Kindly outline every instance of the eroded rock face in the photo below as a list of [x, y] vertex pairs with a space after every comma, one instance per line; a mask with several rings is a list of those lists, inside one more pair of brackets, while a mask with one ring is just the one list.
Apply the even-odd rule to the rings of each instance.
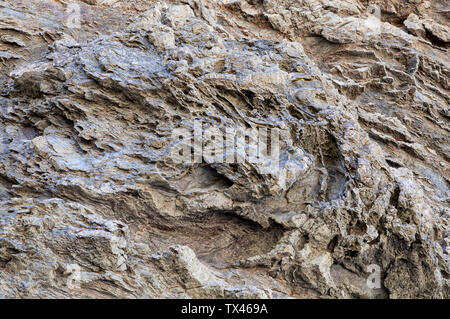
[[[195, 0], [173, 1], [6, 1], [0, 2], [0, 138], [0, 297], [264, 298], [449, 298], [449, 53], [448, 3], [441, 1], [245, 1]], [[180, 128], [194, 133], [194, 121], [201, 121], [204, 132], [211, 128], [221, 131], [262, 127], [279, 131], [281, 170], [274, 170], [262, 162], [220, 162], [203, 158], [200, 162], [176, 161], [171, 150], [181, 142], [172, 138]], [[380, 286], [368, 284], [372, 269], [380, 270]], [[222, 141], [210, 138], [203, 143], [217, 146]]]

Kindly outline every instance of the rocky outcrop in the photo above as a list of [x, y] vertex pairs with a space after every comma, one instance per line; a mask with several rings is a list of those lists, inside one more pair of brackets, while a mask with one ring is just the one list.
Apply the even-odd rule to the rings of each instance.
[[[449, 54], [448, 4], [444, 1], [261, 1], [257, 0], [111, 1], [6, 1], [0, 2], [0, 133], [0, 298], [109, 298], [449, 298]], [[256, 162], [245, 156], [252, 152], [247, 143], [236, 151], [232, 161], [219, 160], [204, 150], [223, 149], [221, 133], [261, 129], [277, 133], [279, 152], [275, 167], [270, 154], [262, 154]], [[202, 156], [180, 161], [175, 151], [192, 149], [178, 133], [198, 134], [196, 123], [200, 123]]]

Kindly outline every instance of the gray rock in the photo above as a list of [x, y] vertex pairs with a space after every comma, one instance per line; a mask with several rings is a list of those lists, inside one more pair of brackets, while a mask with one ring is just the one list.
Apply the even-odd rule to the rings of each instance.
[[[449, 298], [449, 136], [449, 96], [448, 23], [434, 2], [387, 0], [379, 9], [348, 1], [143, 1], [78, 1], [80, 28], [69, 28], [67, 6], [56, 1], [22, 3], [6, 0], [0, 14], [1, 63], [0, 125], [0, 296], [7, 298], [325, 298]], [[252, 144], [252, 129], [264, 128], [271, 137], [270, 150], [254, 161], [248, 155], [264, 145]], [[226, 132], [250, 132], [248, 139], [237, 139], [234, 161], [221, 160]], [[195, 157], [198, 144], [192, 145], [182, 135], [193, 136], [203, 134], [201, 158]], [[191, 158], [180, 157], [185, 149]]]

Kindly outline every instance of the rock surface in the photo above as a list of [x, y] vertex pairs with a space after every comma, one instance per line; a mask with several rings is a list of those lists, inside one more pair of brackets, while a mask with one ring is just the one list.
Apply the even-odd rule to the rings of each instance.
[[[0, 298], [449, 298], [450, 184], [449, 1], [285, 0], [182, 0], [178, 1], [126, 0], [52, 1], [0, 0], [0, 268]], [[222, 163], [204, 160], [200, 163], [178, 162], [170, 155], [174, 146], [173, 131], [191, 127], [194, 120], [219, 130], [264, 127], [279, 130], [281, 164], [286, 178], [280, 184], [280, 172], [269, 170], [260, 162]], [[380, 270], [380, 287], [368, 284], [373, 264]]]

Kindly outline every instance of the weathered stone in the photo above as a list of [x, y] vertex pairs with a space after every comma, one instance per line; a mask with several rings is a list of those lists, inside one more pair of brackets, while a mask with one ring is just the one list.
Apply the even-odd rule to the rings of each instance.
[[[126, 298], [449, 298], [449, 124], [449, 88], [448, 21], [438, 2], [389, 0], [376, 6], [348, 1], [203, 1], [191, 0], [169, 1], [75, 1], [82, 15], [68, 17], [67, 4], [57, 1], [4, 0], [1, 5], [11, 10], [0, 10], [0, 214], [0, 298], [72, 297], [77, 298], [117, 297]], [[256, 135], [236, 140], [236, 157], [231, 162], [222, 158], [226, 131], [250, 132], [257, 127], [276, 132], [279, 145], [270, 140], [270, 151], [280, 149], [276, 159], [267, 151], [254, 161], [244, 155], [264, 146], [249, 143]], [[379, 287], [371, 286], [372, 269], [380, 270]], [[200, 133], [204, 137], [200, 144], [191, 145], [191, 137]], [[196, 157], [196, 147], [204, 148], [200, 158]]]

